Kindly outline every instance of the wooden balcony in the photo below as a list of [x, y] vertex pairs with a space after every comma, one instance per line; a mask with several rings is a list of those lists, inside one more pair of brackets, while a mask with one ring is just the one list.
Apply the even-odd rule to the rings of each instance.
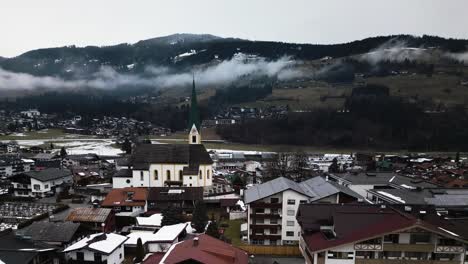
[[355, 259], [355, 264], [460, 264], [460, 261], [452, 261], [432, 260], [419, 260], [399, 259]]
[[268, 219], [266, 218], [273, 219], [280, 219], [281, 217], [282, 216], [278, 214], [264, 213], [251, 213], [251, 218], [264, 219]]
[[415, 252], [434, 252], [435, 248], [434, 244], [388, 244], [384, 243], [383, 246], [383, 251], [396, 251]]
[[362, 243], [360, 244], [356, 244], [354, 245], [354, 249], [358, 251], [382, 251], [383, 249], [383, 248], [382, 244], [366, 244]]
[[260, 228], [264, 229], [273, 228], [281, 229], [281, 224], [251, 224], [250, 227], [252, 229], [256, 229]]
[[437, 245], [435, 248], [435, 252], [438, 253], [463, 253], [465, 250], [463, 246], [451, 246]]
[[272, 208], [277, 209], [282, 208], [282, 203], [251, 203], [250, 206], [252, 208]]

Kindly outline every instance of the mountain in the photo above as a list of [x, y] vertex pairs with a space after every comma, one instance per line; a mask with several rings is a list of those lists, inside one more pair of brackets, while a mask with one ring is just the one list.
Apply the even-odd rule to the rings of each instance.
[[406, 35], [374, 37], [342, 44], [323, 45], [311, 44], [303, 44], [263, 41], [253, 41], [231, 38], [223, 38], [206, 34], [201, 35], [191, 34], [176, 34], [168, 36], [155, 38], [140, 41], [134, 44], [123, 44], [99, 47], [95, 46], [79, 47], [71, 46], [33, 50], [12, 58], [0, 59], [0, 67], [7, 71], [28, 73], [39, 76], [58, 76], [66, 78], [85, 78], [99, 70], [103, 66], [109, 66], [120, 72], [143, 72], [147, 66], [168, 66], [178, 69], [184, 69], [203, 64], [230, 59], [236, 54], [240, 53], [249, 54], [271, 60], [286, 56], [301, 60], [314, 60], [329, 56], [334, 58], [345, 57], [369, 52], [391, 42], [405, 43], [405, 47], [434, 47], [449, 52], [456, 52], [465, 51], [468, 44], [468, 40], [447, 39], [429, 36], [417, 37]]

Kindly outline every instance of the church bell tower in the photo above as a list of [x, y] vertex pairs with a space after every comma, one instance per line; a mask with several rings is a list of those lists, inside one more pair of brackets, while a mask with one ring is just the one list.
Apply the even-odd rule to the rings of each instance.
[[195, 88], [195, 79], [193, 78], [192, 92], [191, 99], [191, 103], [189, 117], [188, 130], [189, 128], [189, 134], [188, 136], [189, 144], [201, 144], [201, 135], [200, 118], [197, 100]]

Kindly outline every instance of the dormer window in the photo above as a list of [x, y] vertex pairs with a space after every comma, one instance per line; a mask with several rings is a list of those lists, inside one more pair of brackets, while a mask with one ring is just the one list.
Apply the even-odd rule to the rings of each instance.
[[197, 143], [197, 139], [196, 135], [192, 135], [192, 143]]

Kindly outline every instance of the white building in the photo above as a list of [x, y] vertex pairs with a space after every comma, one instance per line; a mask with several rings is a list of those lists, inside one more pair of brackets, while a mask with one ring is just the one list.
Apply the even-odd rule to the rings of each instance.
[[83, 263], [87, 261], [98, 263], [112, 263], [118, 264], [124, 262], [124, 242], [128, 239], [127, 237], [112, 233], [107, 234], [105, 233], [97, 233], [89, 236], [68, 247], [64, 251], [67, 260], [75, 261], [78, 263]]
[[201, 135], [195, 90], [195, 86], [193, 86], [188, 138], [188, 144], [143, 144], [137, 147], [130, 158], [128, 163], [129, 171], [124, 173], [116, 173], [113, 178], [113, 188], [136, 187], [163, 187], [172, 185], [176, 185], [190, 187], [203, 187], [212, 185], [213, 167], [213, 161], [203, 144], [201, 144]]
[[182, 240], [186, 233], [187, 223], [179, 223], [181, 224], [169, 225], [164, 226], [155, 233], [151, 232], [139, 231], [130, 233], [127, 237], [129, 238], [125, 243], [125, 247], [134, 248], [137, 246], [137, 242], [139, 238], [142, 240], [142, 243], [147, 250], [147, 252], [155, 253], [156, 252], [166, 252], [173, 244], [178, 242]]
[[244, 200], [247, 207], [247, 216], [248, 222], [247, 239], [250, 244], [271, 245], [284, 245], [297, 244], [300, 238], [300, 228], [296, 220], [296, 213], [300, 204], [307, 203], [338, 203], [355, 201], [361, 199], [362, 197], [348, 189], [327, 181], [320, 177], [316, 177], [300, 183], [297, 183], [284, 177], [280, 177], [268, 182], [254, 186], [246, 190]]
[[72, 174], [69, 170], [63, 169], [52, 168], [48, 168], [41, 171], [32, 171], [19, 174], [11, 177], [10, 179], [12, 183], [15, 196], [32, 197], [44, 197], [48, 195], [52, 195], [60, 191], [60, 186], [63, 184], [71, 184], [73, 180]]

